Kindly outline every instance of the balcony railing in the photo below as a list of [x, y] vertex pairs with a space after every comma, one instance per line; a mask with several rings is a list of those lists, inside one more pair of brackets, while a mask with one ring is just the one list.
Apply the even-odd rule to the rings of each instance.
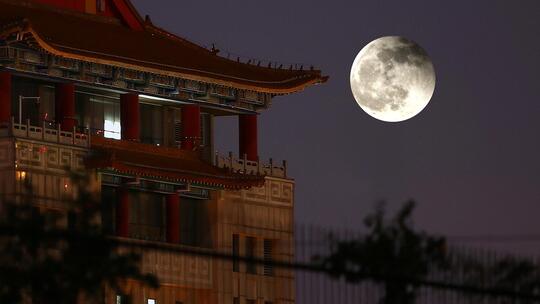
[[216, 153], [215, 158], [215, 164], [217, 167], [229, 169], [231, 172], [254, 175], [264, 175], [274, 177], [283, 178], [287, 178], [287, 162], [282, 160], [281, 164], [274, 163], [273, 159], [269, 159], [268, 163], [264, 163], [261, 161], [250, 161], [244, 155], [244, 158], [236, 158], [231, 151], [228, 156], [223, 156]]
[[90, 137], [88, 133], [78, 133], [75, 128], [72, 132], [62, 131], [60, 125], [57, 125], [56, 128], [51, 126], [46, 122], [43, 122], [40, 127], [31, 125], [29, 120], [24, 124], [15, 123], [14, 119], [13, 117], [10, 123], [0, 124], [0, 137], [13, 136], [23, 138], [39, 140], [47, 142], [83, 147], [88, 148], [90, 145]]

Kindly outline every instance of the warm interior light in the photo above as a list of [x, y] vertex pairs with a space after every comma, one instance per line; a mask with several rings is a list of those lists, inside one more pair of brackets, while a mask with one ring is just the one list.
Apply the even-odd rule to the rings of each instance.
[[26, 178], [26, 172], [24, 171], [16, 171], [16, 179], [19, 180], [25, 180]]
[[116, 121], [106, 120], [104, 122], [104, 137], [107, 138], [117, 139], [120, 140], [121, 138], [121, 126], [120, 122]]

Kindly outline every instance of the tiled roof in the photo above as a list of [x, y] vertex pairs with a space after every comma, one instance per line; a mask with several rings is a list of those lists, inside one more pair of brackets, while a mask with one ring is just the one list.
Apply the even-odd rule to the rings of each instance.
[[110, 139], [94, 136], [91, 139], [91, 153], [86, 162], [87, 168], [96, 168], [113, 171], [123, 174], [161, 180], [196, 184], [229, 189], [241, 189], [264, 185], [264, 176], [233, 173], [227, 170], [216, 167], [199, 159], [197, 153], [173, 148], [160, 147], [134, 142]]
[[309, 69], [296, 70], [285, 68], [272, 68], [243, 63], [221, 57], [209, 50], [176, 36], [149, 23], [145, 23], [144, 30], [134, 30], [113, 18], [62, 10], [21, 0], [0, 0], [0, 35], [15, 30], [31, 34], [40, 48], [59, 56], [139, 70], [244, 89], [276, 94], [286, 94], [295, 92], [317, 83], [325, 82], [328, 78], [321, 75], [321, 71]]

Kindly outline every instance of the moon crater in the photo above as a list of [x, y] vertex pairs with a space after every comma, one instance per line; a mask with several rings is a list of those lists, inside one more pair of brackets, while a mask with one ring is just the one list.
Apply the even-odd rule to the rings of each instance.
[[402, 37], [382, 37], [372, 42], [363, 48], [356, 58], [351, 69], [350, 82], [354, 97], [361, 108], [372, 117], [385, 121], [394, 122], [410, 119], [422, 111], [428, 104], [433, 94], [435, 87], [435, 73], [433, 65], [426, 51], [414, 42]]

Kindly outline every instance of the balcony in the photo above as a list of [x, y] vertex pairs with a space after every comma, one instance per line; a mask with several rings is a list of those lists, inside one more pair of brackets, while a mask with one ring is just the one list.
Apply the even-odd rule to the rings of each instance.
[[14, 136], [14, 137], [30, 139], [53, 143], [69, 145], [87, 148], [90, 148], [90, 137], [88, 133], [79, 133], [74, 129], [72, 132], [62, 131], [59, 125], [55, 128], [51, 127], [48, 123], [44, 122], [40, 127], [31, 125], [29, 120], [24, 124], [15, 123], [13, 117], [11, 122], [6, 124], [0, 124], [0, 137]]
[[287, 179], [287, 162], [283, 160], [280, 165], [275, 163], [271, 158], [266, 164], [261, 161], [249, 161], [246, 157], [242, 158], [235, 157], [232, 152], [229, 152], [228, 156], [222, 156], [216, 153], [215, 160], [215, 165], [220, 168], [228, 169], [230, 172], [242, 174], [257, 175], [262, 175], [279, 178]]

